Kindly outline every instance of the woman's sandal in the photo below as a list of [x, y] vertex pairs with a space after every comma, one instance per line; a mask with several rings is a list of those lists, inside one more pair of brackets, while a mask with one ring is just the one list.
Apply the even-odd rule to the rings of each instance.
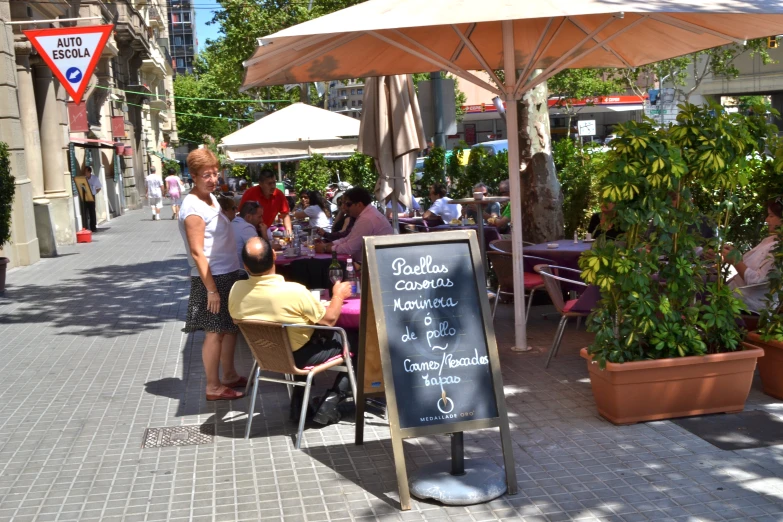
[[248, 382], [247, 378], [243, 377], [244, 376], [239, 376], [237, 380], [231, 383], [223, 383], [223, 385], [229, 388], [235, 388], [246, 387], [246, 386]]
[[218, 394], [206, 394], [206, 400], [209, 401], [232, 400], [239, 399], [244, 397], [244, 393], [236, 391], [230, 388], [226, 388], [224, 391]]

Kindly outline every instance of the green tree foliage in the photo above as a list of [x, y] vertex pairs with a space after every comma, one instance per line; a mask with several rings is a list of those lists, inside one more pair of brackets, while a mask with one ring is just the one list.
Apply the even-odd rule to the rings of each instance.
[[174, 169], [175, 173], [179, 176], [181, 169], [179, 162], [169, 159], [162, 159], [162, 167], [163, 171], [162, 173], [164, 177], [168, 175], [169, 169]]
[[0, 249], [11, 238], [11, 220], [12, 206], [15, 190], [15, 177], [11, 174], [10, 158], [7, 144], [0, 141]]
[[565, 237], [572, 237], [574, 232], [578, 230], [585, 230], [593, 212], [598, 211], [598, 172], [605, 158], [605, 154], [600, 152], [599, 148], [592, 144], [583, 145], [570, 139], [562, 139], [555, 143], [553, 149], [553, 155], [564, 199], [563, 206]]
[[587, 100], [587, 106], [594, 105], [594, 98], [620, 93], [626, 90], [625, 81], [609, 69], [566, 69], [547, 80], [547, 85], [550, 95], [556, 98], [555, 106], [561, 108], [566, 116], [567, 122], [567, 129], [571, 129], [571, 121], [585, 106], [577, 107], [573, 105], [576, 100]]
[[[764, 117], [728, 114], [717, 105], [701, 107], [681, 104], [676, 126], [656, 129], [653, 121], [631, 122], [618, 126], [618, 135], [599, 170], [601, 200], [613, 203], [615, 213], [608, 221], [622, 232], [617, 241], [607, 241], [603, 237], [579, 259], [584, 281], [600, 286], [602, 299], [589, 318], [589, 328], [597, 334], [589, 349], [599, 363], [687, 356], [738, 350], [743, 333], [735, 326], [742, 304], [724, 281], [725, 269], [712, 253], [721, 251], [731, 215], [736, 212], [735, 198], [738, 188], [748, 184], [746, 164], [750, 155], [761, 149], [777, 130], [764, 122]], [[697, 231], [705, 218], [719, 229], [718, 237], [705, 239]], [[710, 206], [699, 209], [692, 196], [698, 191], [716, 195]], [[780, 177], [782, 155], [775, 157], [772, 166]]]
[[333, 165], [321, 155], [315, 154], [311, 158], [301, 161], [295, 175], [294, 182], [294, 186], [297, 193], [307, 190], [317, 190], [323, 192], [325, 188], [334, 179]]
[[616, 74], [625, 78], [628, 87], [641, 95], [659, 79], [662, 87], [675, 87], [676, 100], [688, 102], [692, 94], [698, 89], [705, 78], [714, 76], [715, 77], [730, 79], [736, 78], [740, 72], [736, 65], [738, 59], [743, 56], [760, 57], [763, 66], [776, 62], [769, 54], [766, 38], [747, 41], [744, 45], [733, 44], [717, 47], [632, 69], [616, 70]]
[[[299, 88], [286, 92], [283, 86], [266, 87], [239, 93], [244, 74], [242, 62], [250, 57], [256, 49], [258, 38], [322, 15], [356, 4], [359, 0], [322, 0], [313, 3], [312, 10], [308, 11], [308, 2], [267, 0], [220, 0], [221, 10], [216, 12], [210, 24], [218, 24], [220, 36], [214, 40], [207, 40], [205, 48], [194, 61], [194, 75], [177, 75], [174, 87], [175, 95], [193, 98], [204, 98], [233, 101], [187, 100], [180, 97], [177, 101], [177, 112], [184, 112], [211, 117], [177, 115], [180, 137], [191, 142], [202, 143], [204, 134], [214, 137], [218, 142], [223, 137], [252, 122], [254, 112], [270, 112], [300, 100]], [[318, 96], [310, 83], [311, 100]], [[248, 100], [241, 103], [235, 100]]]
[[[227, 119], [222, 119], [222, 110], [219, 103], [186, 99], [190, 98], [203, 98], [224, 97], [224, 93], [209, 87], [209, 76], [199, 78], [191, 74], [178, 74], [174, 81], [174, 94], [179, 97], [176, 104], [177, 116], [177, 123], [180, 139], [195, 143], [204, 143], [204, 136], [209, 135], [221, 138], [236, 130], [236, 126], [232, 126]], [[212, 116], [208, 117], [193, 116], [190, 114]]]
[[771, 103], [768, 96], [754, 95], [742, 96], [737, 97], [737, 109], [743, 112], [747, 112], [751, 110], [755, 107], [762, 106], [767, 110], [771, 109]]
[[247, 165], [239, 164], [233, 163], [235, 164], [231, 164], [227, 173], [229, 177], [243, 178], [249, 181], [250, 177]]
[[338, 168], [342, 179], [354, 186], [359, 186], [373, 192], [377, 183], [378, 175], [375, 166], [374, 159], [356, 151], [352, 156], [344, 160], [337, 162], [336, 168]]

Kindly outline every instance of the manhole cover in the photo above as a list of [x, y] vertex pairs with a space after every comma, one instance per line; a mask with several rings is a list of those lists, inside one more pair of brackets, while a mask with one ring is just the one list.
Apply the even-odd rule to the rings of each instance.
[[157, 428], [147, 428], [143, 434], [142, 449], [151, 448], [192, 445], [212, 443], [215, 432], [215, 428], [214, 424], [206, 424], [197, 426], [181, 426]]

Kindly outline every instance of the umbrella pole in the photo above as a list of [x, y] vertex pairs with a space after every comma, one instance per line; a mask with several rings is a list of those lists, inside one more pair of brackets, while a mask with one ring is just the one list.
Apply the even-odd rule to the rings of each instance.
[[513, 264], [513, 275], [515, 292], [514, 307], [515, 343], [512, 347], [512, 351], [526, 351], [530, 349], [527, 344], [525, 313], [523, 245], [522, 240], [522, 214], [521, 209], [522, 201], [520, 171], [520, 156], [518, 136], [519, 132], [517, 106], [518, 102], [514, 91], [516, 82], [515, 53], [513, 34], [513, 25], [511, 21], [502, 21], [502, 30], [505, 78], [506, 104], [506, 119], [508, 143], [508, 154], [510, 189], [511, 221]]
[[278, 161], [277, 163], [278, 171], [278, 182], [282, 182], [282, 171], [281, 162]]
[[393, 234], [399, 234], [399, 229], [398, 206], [398, 194], [395, 189], [392, 193], [391, 205], [392, 211], [392, 220]]

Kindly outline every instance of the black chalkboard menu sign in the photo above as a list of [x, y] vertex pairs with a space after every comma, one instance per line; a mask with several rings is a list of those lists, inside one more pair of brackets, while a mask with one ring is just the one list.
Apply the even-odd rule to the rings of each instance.
[[362, 308], [357, 382], [358, 386], [356, 442], [361, 445], [363, 438], [365, 397], [385, 393], [402, 509], [409, 509], [411, 503], [401, 439], [496, 427], [500, 428], [509, 494], [516, 492], [516, 480], [497, 349], [485, 286], [483, 265], [475, 231], [455, 231], [365, 238], [362, 272]]
[[468, 240], [435, 245], [425, 243], [416, 245], [376, 247], [375, 251], [389, 354], [397, 399], [406, 405], [398, 410], [400, 428], [456, 423], [461, 421], [498, 417], [478, 290]]

